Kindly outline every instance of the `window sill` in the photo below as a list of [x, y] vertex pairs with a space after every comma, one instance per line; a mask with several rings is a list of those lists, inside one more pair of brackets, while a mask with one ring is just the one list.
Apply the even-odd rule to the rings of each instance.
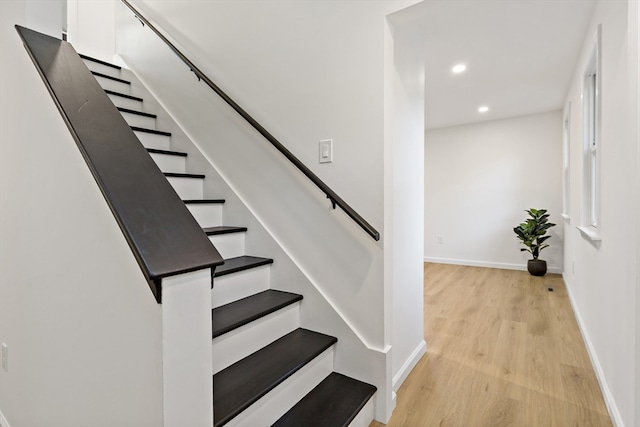
[[602, 237], [597, 229], [593, 227], [589, 226], [577, 226], [576, 228], [580, 231], [583, 236], [584, 237], [594, 243], [600, 243], [602, 239]]

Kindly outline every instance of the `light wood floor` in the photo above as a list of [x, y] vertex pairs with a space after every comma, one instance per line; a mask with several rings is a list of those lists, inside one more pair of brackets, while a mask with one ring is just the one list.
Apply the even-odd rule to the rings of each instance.
[[[425, 263], [425, 311], [424, 328], [428, 351], [398, 391], [397, 406], [388, 426], [426, 427], [431, 426], [471, 427], [534, 426], [612, 426], [610, 419], [571, 307], [563, 280], [559, 275], [548, 275], [541, 278], [531, 276], [526, 272]], [[555, 292], [547, 292], [547, 286], [555, 287]], [[371, 426], [383, 426], [375, 421]]]

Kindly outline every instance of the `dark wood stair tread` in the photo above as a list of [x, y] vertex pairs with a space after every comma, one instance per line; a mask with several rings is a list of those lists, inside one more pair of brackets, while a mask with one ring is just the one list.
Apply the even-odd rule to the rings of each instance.
[[180, 173], [169, 172], [166, 172], [163, 173], [166, 177], [183, 178], [205, 179], [205, 175], [201, 174]]
[[171, 136], [171, 133], [169, 132], [162, 131], [151, 129], [134, 126], [130, 126], [133, 131], [135, 131], [154, 134], [166, 136]]
[[126, 113], [152, 118], [157, 118], [157, 115], [140, 111], [130, 109], [121, 107], [117, 107], [118, 110], [122, 113]]
[[223, 204], [226, 202], [225, 199], [186, 199], [182, 201], [186, 204]]
[[90, 72], [95, 76], [103, 78], [121, 83], [129, 85], [131, 84], [131, 82], [126, 80], [115, 77], [110, 76], [99, 72], [93, 71]]
[[156, 154], [173, 155], [171, 156], [187, 157], [187, 153], [174, 151], [157, 149], [150, 148], [146, 148], [147, 152]]
[[220, 426], [228, 422], [241, 412], [288, 378], [336, 342], [337, 338], [304, 329], [297, 329], [249, 356], [224, 369], [213, 376], [213, 390], [214, 426]]
[[238, 328], [296, 302], [302, 300], [302, 295], [270, 289], [216, 308], [212, 310], [213, 339], [230, 331]]
[[203, 228], [203, 230], [206, 234], [210, 236], [214, 235], [229, 234], [241, 232], [247, 232], [247, 227], [227, 226], [215, 226], [211, 227]]
[[218, 266], [215, 270], [214, 277], [219, 277], [224, 275], [233, 273], [273, 263], [273, 259], [250, 256], [244, 256], [226, 259], [223, 265]]
[[113, 68], [117, 70], [121, 70], [121, 67], [117, 65], [112, 64], [99, 59], [88, 56], [83, 54], [79, 54], [80, 57], [86, 60], [90, 61]]
[[326, 378], [275, 423], [271, 427], [296, 427], [300, 426], [311, 427], [321, 427], [328, 426], [337, 427], [348, 426], [376, 391], [377, 387], [334, 372]]
[[143, 99], [139, 97], [134, 96], [110, 90], [104, 89], [104, 90], [108, 95], [112, 95], [137, 101], [142, 102], [143, 102]]

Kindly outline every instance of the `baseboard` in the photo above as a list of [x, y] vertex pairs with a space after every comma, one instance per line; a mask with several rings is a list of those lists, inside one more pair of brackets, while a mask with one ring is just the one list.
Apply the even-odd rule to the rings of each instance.
[[423, 339], [420, 343], [412, 353], [407, 359], [397, 374], [393, 377], [392, 381], [392, 385], [393, 395], [395, 395], [400, 387], [421, 358], [426, 352], [426, 343]]
[[563, 277], [571, 305], [581, 334], [583, 339], [601, 390], [610, 416], [612, 420], [614, 427], [625, 427], [622, 417], [615, 402], [615, 400], [608, 386], [603, 370], [596, 353], [580, 312], [575, 302], [567, 277], [563, 273]]
[[[440, 258], [434, 257], [424, 257], [424, 262], [459, 265], [490, 268], [526, 271], [527, 269], [526, 264], [501, 263], [469, 260]], [[548, 272], [555, 274], [562, 274], [562, 268], [558, 266], [548, 266]]]
[[4, 416], [1, 410], [0, 413], [0, 426], [3, 427], [10, 427], [9, 423], [8, 422]]

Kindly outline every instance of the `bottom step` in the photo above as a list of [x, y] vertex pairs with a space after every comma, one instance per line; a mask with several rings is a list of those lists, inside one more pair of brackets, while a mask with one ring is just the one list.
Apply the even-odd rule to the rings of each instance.
[[295, 427], [299, 426], [312, 427], [328, 426], [337, 427], [348, 426], [368, 402], [376, 391], [376, 387], [371, 385], [334, 372], [332, 373], [275, 423], [272, 427]]
[[[338, 340], [334, 337], [303, 329], [297, 329], [249, 356], [213, 375], [213, 389], [214, 427], [226, 424], [262, 398], [266, 398], [271, 390], [276, 391], [278, 386], [298, 372], [302, 372], [305, 365], [314, 365], [314, 361], [325, 360], [316, 356], [328, 355], [330, 366], [326, 367], [322, 364], [323, 373], [313, 384], [317, 384], [324, 377], [330, 373], [333, 362], [333, 353], [331, 347]], [[263, 405], [257, 405], [256, 410], [243, 413], [238, 424], [255, 426], [257, 417], [263, 419], [266, 412], [272, 413], [275, 408], [271, 402], [262, 401]], [[284, 413], [285, 408], [268, 422], [263, 423], [268, 425]], [[312, 384], [301, 395], [312, 389]], [[261, 408], [264, 412], [260, 415]]]

